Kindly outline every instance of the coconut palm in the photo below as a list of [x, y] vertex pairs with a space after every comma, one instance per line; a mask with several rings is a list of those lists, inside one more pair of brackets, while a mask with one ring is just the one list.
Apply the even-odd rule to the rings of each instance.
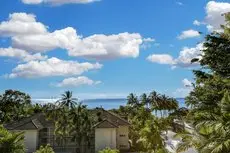
[[156, 91], [154, 91], [150, 93], [149, 97], [150, 105], [151, 105], [151, 109], [155, 111], [155, 115], [157, 116], [157, 111], [159, 110], [159, 106], [160, 96]]
[[157, 118], [154, 118], [156, 119], [146, 121], [145, 127], [140, 131], [140, 140], [139, 138], [138, 143], [141, 143], [143, 145], [144, 149], [143, 151], [149, 153], [156, 153], [160, 150], [164, 150], [166, 152], [164, 145], [164, 140], [161, 135], [161, 131]]
[[138, 97], [132, 93], [127, 97], [128, 102], [127, 103], [127, 104], [132, 107], [135, 106], [135, 107], [139, 105]]
[[73, 137], [72, 140], [74, 140], [77, 144], [75, 145], [79, 147], [77, 149], [76, 147], [76, 152], [85, 152], [85, 149], [87, 149], [82, 147], [86, 146], [90, 146], [90, 139], [92, 135], [93, 128], [92, 124], [92, 120], [86, 107], [86, 105], [81, 105], [83, 104], [79, 103], [76, 108], [72, 109], [70, 113], [70, 117], [72, 122], [70, 129], [70, 132]]
[[68, 108], [74, 108], [77, 103], [77, 99], [72, 97], [72, 92], [70, 91], [66, 91], [63, 95], [62, 93], [62, 98], [59, 100], [58, 101], [60, 107], [62, 107], [66, 106]]

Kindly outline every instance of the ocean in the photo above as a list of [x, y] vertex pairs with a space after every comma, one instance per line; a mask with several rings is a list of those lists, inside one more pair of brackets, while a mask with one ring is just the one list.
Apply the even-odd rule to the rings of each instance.
[[[84, 100], [81, 102], [89, 107], [87, 108], [91, 108], [102, 107], [107, 110], [111, 109], [115, 109], [120, 107], [121, 106], [125, 106], [127, 102], [127, 100], [125, 99], [87, 99], [89, 100]], [[179, 107], [186, 107], [185, 103], [184, 102], [184, 98], [177, 98], [178, 104], [179, 102]]]
[[[102, 107], [107, 110], [112, 109], [116, 109], [120, 107], [121, 105], [124, 106], [126, 105], [127, 101], [127, 99], [121, 98], [119, 99], [90, 99], [80, 101], [85, 105], [87, 105], [87, 107], [91, 109], [94, 108], [98, 107]], [[45, 104], [46, 103], [53, 103], [58, 99], [32, 99], [32, 102], [35, 103]], [[179, 104], [179, 107], [186, 107], [184, 102], [184, 98], [176, 98]]]

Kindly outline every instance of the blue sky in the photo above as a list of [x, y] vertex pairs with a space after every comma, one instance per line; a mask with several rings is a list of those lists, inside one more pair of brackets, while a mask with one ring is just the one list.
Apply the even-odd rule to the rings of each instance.
[[133, 1], [115, 0], [103, 0], [99, 1], [91, 0], [9, 0], [11, 1], [4, 0], [0, 6], [0, 66], [1, 64], [0, 91], [2, 92], [7, 89], [14, 89], [21, 90], [30, 94], [34, 98], [46, 98], [57, 97], [63, 92], [67, 90], [73, 91], [76, 96], [82, 98], [105, 98], [126, 97], [129, 93], [133, 92], [137, 94], [154, 90], [175, 97], [184, 97], [191, 89], [190, 85], [193, 79], [192, 69], [197, 68], [197, 64], [189, 64], [191, 59], [200, 55], [205, 34], [220, 29], [219, 25], [224, 24], [224, 20], [221, 14], [230, 11], [230, 1], [225, 0], [217, 1], [212, 1], [204, 0], [200, 1], [152, 0], [137, 0]]

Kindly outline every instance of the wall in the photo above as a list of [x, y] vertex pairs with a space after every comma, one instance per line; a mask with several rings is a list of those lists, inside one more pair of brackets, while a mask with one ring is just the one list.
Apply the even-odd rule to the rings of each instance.
[[26, 150], [28, 153], [36, 151], [38, 142], [38, 131], [36, 130], [26, 130], [24, 134], [25, 136], [25, 144]]
[[98, 152], [98, 151], [103, 149], [107, 147], [112, 148], [110, 149], [115, 149], [116, 147], [116, 128], [99, 128], [95, 129], [95, 151]]
[[119, 126], [119, 128], [117, 130], [117, 148], [121, 150], [125, 150], [129, 149], [129, 140], [128, 136], [129, 130], [128, 131], [129, 127], [127, 126]]

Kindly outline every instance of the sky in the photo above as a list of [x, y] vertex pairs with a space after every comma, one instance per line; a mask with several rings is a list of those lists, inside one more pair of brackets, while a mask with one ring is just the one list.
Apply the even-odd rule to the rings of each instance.
[[191, 64], [191, 59], [200, 57], [205, 35], [215, 31], [221, 31], [220, 25], [224, 23], [223, 13], [230, 12], [230, 0], [224, 0], [218, 1], [198, 0], [189, 1], [185, 0], [125, 0], [53, 0], [2, 0], [0, 7], [0, 64], [1, 68], [0, 75], [0, 92], [2, 93], [8, 89], [20, 90], [29, 94], [35, 99], [46, 99], [59, 97], [63, 92], [68, 90], [73, 91], [74, 95], [80, 99], [103, 98], [123, 98], [132, 92], [137, 94], [148, 93], [154, 90], [172, 97], [185, 97], [192, 89], [192, 83], [195, 79], [191, 70], [199, 68], [199, 63], [195, 63]]

